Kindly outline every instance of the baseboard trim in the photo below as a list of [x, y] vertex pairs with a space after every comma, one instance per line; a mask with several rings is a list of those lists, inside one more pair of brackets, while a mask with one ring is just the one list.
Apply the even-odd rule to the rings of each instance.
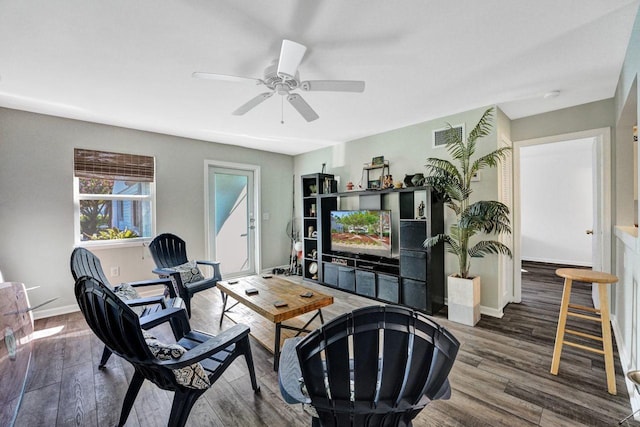
[[[611, 316], [611, 320], [612, 328], [614, 333], [614, 337], [618, 351], [622, 368], [626, 366], [632, 366], [631, 362], [630, 353], [624, 344], [623, 335], [615, 316]], [[626, 386], [631, 406], [631, 413], [640, 410], [640, 395], [636, 390], [635, 384], [628, 379], [625, 372], [623, 372]], [[634, 419], [639, 420], [639, 416], [635, 416]]]
[[572, 260], [563, 260], [543, 258], [529, 257], [521, 257], [521, 261], [525, 261], [545, 263], [552, 264], [569, 265], [587, 267], [592, 267], [592, 262], [584, 262]]
[[33, 311], [34, 320], [42, 319], [52, 317], [54, 316], [67, 314], [79, 311], [79, 308], [77, 304], [72, 304], [74, 305], [69, 305], [60, 307]]

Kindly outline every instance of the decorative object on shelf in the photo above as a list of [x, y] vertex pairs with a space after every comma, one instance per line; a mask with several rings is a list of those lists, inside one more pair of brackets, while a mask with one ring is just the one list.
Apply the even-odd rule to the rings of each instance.
[[332, 184], [333, 180], [330, 178], [325, 178], [323, 182], [323, 194], [327, 194], [332, 193]]
[[384, 156], [378, 156], [372, 158], [371, 166], [380, 166], [384, 165]]
[[315, 231], [313, 230], [315, 230], [314, 226], [309, 226], [308, 229], [308, 237], [311, 238], [312, 238]]
[[315, 217], [316, 215], [316, 204], [311, 204], [310, 211], [310, 215], [311, 217]]
[[[366, 183], [366, 190], [378, 190], [384, 188], [384, 178], [388, 175], [390, 175], [389, 164], [389, 160], [384, 160], [383, 155], [378, 157], [374, 158], [374, 160], [380, 158], [382, 163], [376, 164], [372, 163], [370, 164], [364, 163], [363, 169], [362, 182]], [[372, 171], [374, 171], [372, 175]]]
[[346, 187], [347, 191], [349, 191], [353, 190], [354, 186], [353, 182], [349, 181], [348, 183], [347, 181]]
[[311, 234], [312, 239], [313, 238], [317, 238], [317, 231], [313, 231]]
[[[425, 178], [426, 184], [432, 187], [440, 196], [444, 202], [456, 215], [456, 221], [451, 225], [449, 234], [439, 234], [424, 240], [424, 247], [432, 247], [443, 241], [449, 252], [455, 254], [458, 259], [458, 272], [449, 277], [448, 288], [449, 319], [472, 326], [479, 321], [480, 287], [480, 278], [476, 276], [477, 284], [470, 275], [470, 258], [481, 258], [488, 254], [500, 254], [512, 256], [511, 250], [504, 244], [496, 240], [482, 240], [469, 247], [469, 238], [480, 233], [494, 234], [511, 233], [508, 207], [499, 201], [478, 201], [470, 204], [470, 197], [472, 193], [471, 182], [472, 176], [485, 167], [495, 167], [508, 156], [509, 147], [500, 148], [473, 160], [477, 140], [490, 134], [492, 130], [493, 118], [493, 107], [485, 111], [477, 124], [465, 139], [449, 125], [446, 135], [446, 148], [453, 161], [457, 162], [458, 166], [447, 160], [436, 158], [428, 158], [426, 166], [429, 175]], [[462, 285], [458, 284], [459, 278], [467, 281]]]
[[392, 175], [384, 175], [383, 179], [383, 183], [382, 187], [383, 189], [392, 188], [393, 186], [393, 180]]
[[312, 185], [308, 185], [310, 186], [308, 187], [311, 195], [315, 195], [317, 192], [317, 185], [313, 184]]
[[412, 180], [414, 176], [413, 174], [406, 174], [404, 180], [404, 185], [407, 187], [413, 187], [414, 185], [412, 181]]
[[403, 187], [403, 182], [399, 181], [396, 181], [394, 184], [394, 188], [397, 189], [402, 189]]
[[421, 201], [417, 209], [417, 218], [415, 219], [423, 219], [426, 217], [424, 216], [425, 210], [425, 205], [424, 201]]
[[313, 259], [317, 259], [317, 251], [316, 249], [312, 249], [310, 256]]
[[311, 262], [309, 265], [309, 272], [312, 276], [312, 279], [317, 280], [318, 264], [315, 262]]
[[413, 186], [417, 186], [416, 187], [424, 185], [424, 183], [425, 179], [423, 174], [421, 173], [415, 173], [411, 179]]

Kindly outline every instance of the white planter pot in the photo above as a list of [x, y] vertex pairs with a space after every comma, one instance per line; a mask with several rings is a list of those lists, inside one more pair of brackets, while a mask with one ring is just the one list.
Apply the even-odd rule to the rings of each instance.
[[469, 279], [465, 279], [452, 276], [448, 276], [448, 319], [452, 321], [470, 326], [474, 326], [480, 319], [480, 290], [481, 282], [480, 275]]

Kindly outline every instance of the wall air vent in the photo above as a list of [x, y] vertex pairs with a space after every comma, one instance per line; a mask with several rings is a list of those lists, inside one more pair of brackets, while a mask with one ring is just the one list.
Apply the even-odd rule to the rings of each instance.
[[[446, 146], [447, 141], [447, 137], [446, 135], [449, 128], [448, 127], [439, 129], [433, 131], [433, 147], [442, 147]], [[464, 124], [460, 124], [458, 125], [452, 126], [453, 130], [457, 133], [460, 138], [464, 138], [465, 132], [464, 128]]]

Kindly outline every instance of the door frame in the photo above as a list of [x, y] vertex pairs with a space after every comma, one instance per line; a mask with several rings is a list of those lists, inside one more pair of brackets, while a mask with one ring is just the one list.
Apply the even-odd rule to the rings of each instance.
[[205, 251], [208, 259], [211, 259], [212, 255], [210, 250], [211, 246], [210, 220], [209, 216], [210, 212], [209, 183], [209, 171], [210, 167], [219, 168], [233, 169], [241, 171], [251, 171], [253, 174], [253, 200], [255, 224], [254, 237], [254, 255], [255, 275], [262, 271], [261, 264], [261, 208], [260, 204], [261, 196], [261, 168], [259, 165], [239, 163], [205, 159], [204, 164], [204, 204], [205, 242], [206, 247]]
[[[611, 172], [611, 128], [607, 127], [518, 141], [513, 142], [514, 218], [513, 228], [514, 246], [513, 250], [514, 264], [514, 293], [513, 298], [514, 302], [521, 302], [522, 294], [522, 275], [520, 270], [522, 265], [521, 252], [521, 205], [520, 182], [520, 151], [522, 147], [559, 142], [570, 140], [591, 138], [601, 147], [597, 151], [601, 155], [601, 159], [592, 159], [600, 169], [600, 206], [598, 206], [599, 218], [594, 218], [594, 222], [598, 220], [602, 234], [600, 252], [601, 264], [604, 272], [611, 272], [612, 264], [611, 258], [612, 252], [612, 236], [611, 199], [612, 195]], [[598, 202], [595, 196], [594, 203]]]

